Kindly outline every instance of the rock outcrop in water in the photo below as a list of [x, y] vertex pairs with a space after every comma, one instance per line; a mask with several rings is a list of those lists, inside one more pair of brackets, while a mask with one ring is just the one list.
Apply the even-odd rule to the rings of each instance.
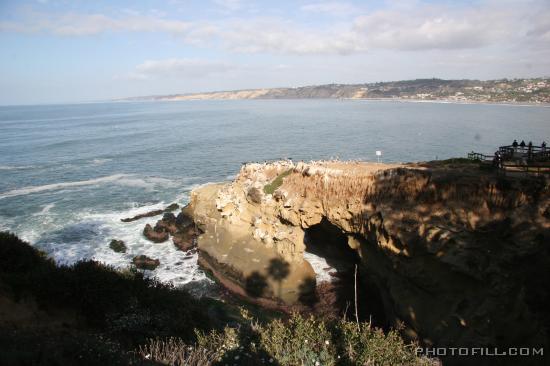
[[150, 224], [146, 224], [143, 233], [146, 238], [156, 243], [161, 243], [167, 241], [171, 236], [174, 244], [177, 248], [183, 251], [187, 251], [196, 246], [196, 236], [200, 233], [195, 224], [192, 218], [188, 212], [188, 208], [184, 207], [178, 214], [177, 216], [170, 212], [164, 213], [163, 218], [156, 223], [153, 228]]
[[132, 261], [136, 268], [146, 270], [153, 270], [157, 268], [160, 264], [160, 262], [158, 259], [154, 259], [149, 257], [145, 255], [139, 255], [134, 257]]
[[[503, 177], [468, 163], [440, 163], [396, 165], [332, 162], [301, 163], [280, 162], [269, 164], [244, 164], [234, 183], [206, 185], [192, 192], [191, 207], [195, 221], [204, 233], [198, 237], [199, 263], [211, 271], [224, 285], [237, 293], [266, 305], [276, 305], [280, 300], [289, 305], [310, 304], [320, 299], [314, 292], [321, 268], [314, 268], [304, 257], [305, 252], [331, 253], [346, 252], [351, 266], [359, 264], [359, 289], [362, 302], [376, 303], [378, 314], [388, 326], [404, 323], [406, 334], [425, 343], [443, 346], [510, 346], [546, 344], [549, 321], [550, 290], [550, 221], [547, 214], [550, 204], [548, 179], [537, 177]], [[326, 255], [326, 263], [331, 263], [333, 255]]]
[[161, 227], [157, 225], [153, 228], [150, 224], [146, 224], [146, 225], [143, 231], [143, 235], [149, 240], [156, 243], [161, 243], [167, 241], [169, 238], [169, 232], [166, 231]]
[[139, 214], [135, 216], [128, 218], [124, 218], [120, 220], [123, 222], [131, 222], [139, 220], [143, 218], [157, 216], [159, 215], [177, 210], [180, 206], [176, 203], [172, 203], [164, 209], [153, 210], [142, 214]]
[[114, 251], [118, 253], [126, 253], [127, 249], [125, 242], [121, 240], [113, 239], [112, 239], [109, 245], [110, 248]]

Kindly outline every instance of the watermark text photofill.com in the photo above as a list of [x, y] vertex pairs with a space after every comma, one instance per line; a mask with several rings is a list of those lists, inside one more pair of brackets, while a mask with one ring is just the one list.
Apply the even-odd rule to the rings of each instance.
[[519, 348], [515, 347], [506, 348], [498, 349], [500, 348], [477, 347], [468, 348], [466, 347], [443, 347], [429, 348], [417, 347], [415, 351], [417, 355], [434, 356], [484, 356], [491, 357], [514, 356], [520, 356], [524, 357], [531, 356], [544, 356], [544, 348], [533, 348], [523, 347]]

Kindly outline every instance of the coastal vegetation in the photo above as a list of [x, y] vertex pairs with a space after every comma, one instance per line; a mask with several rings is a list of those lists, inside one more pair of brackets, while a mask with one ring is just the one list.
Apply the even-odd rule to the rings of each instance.
[[414, 350], [401, 339], [397, 331], [383, 332], [367, 323], [358, 324], [344, 319], [326, 319], [311, 315], [297, 313], [288, 317], [280, 313], [258, 316], [254, 307], [204, 298], [198, 299], [191, 297], [187, 292], [145, 277], [138, 269], [118, 271], [94, 261], [84, 261], [71, 266], [58, 266], [41, 252], [10, 233], [2, 232], [0, 238], [0, 351], [4, 364], [15, 365], [23, 364], [140, 365], [215, 365], [220, 364], [255, 365], [262, 364], [285, 365], [307, 364], [314, 365], [346, 365], [365, 364], [390, 365], [426, 365], [434, 362], [415, 355]]
[[268, 184], [267, 183], [264, 187], [264, 193], [267, 194], [272, 194], [282, 185], [283, 181], [284, 178], [292, 173], [292, 169], [289, 169], [277, 176], [273, 181]]
[[421, 79], [357, 84], [334, 84], [318, 85], [290, 88], [276, 88], [224, 91], [220, 91], [204, 93], [168, 95], [126, 98], [122, 100], [183, 100], [206, 99], [346, 99], [388, 99], [449, 101], [460, 102], [522, 103], [550, 103], [550, 78], [513, 79], [483, 80], [448, 80], [434, 78], [430, 79]]

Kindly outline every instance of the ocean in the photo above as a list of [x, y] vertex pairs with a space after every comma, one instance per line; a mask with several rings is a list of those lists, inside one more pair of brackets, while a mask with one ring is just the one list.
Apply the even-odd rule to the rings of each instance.
[[[381, 150], [383, 162], [404, 162], [463, 157], [470, 151], [492, 154], [498, 146], [512, 143], [513, 139], [531, 141], [537, 146], [545, 139], [550, 142], [550, 107], [537, 106], [398, 102], [394, 101], [336, 100], [237, 100], [229, 101], [129, 102], [0, 107], [0, 230], [9, 230], [47, 253], [60, 263], [70, 264], [83, 259], [95, 259], [119, 269], [128, 266], [135, 255], [144, 254], [161, 260], [161, 266], [147, 274], [178, 286], [209, 281], [196, 264], [196, 254], [190, 257], [170, 243], [152, 244], [141, 235], [145, 223], [154, 224], [159, 217], [148, 218], [124, 224], [120, 219], [166, 206], [171, 203], [187, 204], [192, 188], [209, 182], [229, 181], [238, 172], [243, 162], [290, 158], [295, 161], [338, 158], [377, 161], [375, 151]], [[111, 239], [124, 240], [129, 248], [126, 254], [115, 253], [108, 247]]]

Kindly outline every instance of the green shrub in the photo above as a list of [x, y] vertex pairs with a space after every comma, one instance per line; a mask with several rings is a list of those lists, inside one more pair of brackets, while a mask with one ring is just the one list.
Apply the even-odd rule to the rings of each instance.
[[194, 329], [208, 329], [210, 325], [209, 318], [201, 300], [193, 299], [186, 291], [174, 289], [171, 285], [161, 283], [155, 279], [145, 278], [139, 271], [129, 270], [120, 272], [110, 267], [94, 261], [83, 261], [70, 266], [56, 266], [52, 261], [45, 258], [41, 252], [9, 233], [0, 233], [0, 285], [5, 286], [17, 301], [20, 297], [29, 297], [35, 300], [40, 307], [46, 309], [62, 309], [75, 314], [85, 325], [98, 331], [105, 331], [122, 336], [126, 342], [137, 344], [155, 336], [176, 336], [184, 339], [193, 340], [195, 336]]
[[294, 313], [286, 323], [280, 320], [275, 320], [271, 322], [264, 327], [259, 328], [260, 337], [262, 344], [266, 351], [270, 354], [282, 365], [335, 365], [336, 361], [336, 353], [333, 345], [331, 336], [324, 322], [316, 319], [312, 316], [308, 317], [303, 317]]
[[[31, 298], [46, 315], [54, 309], [67, 315], [73, 314], [78, 325], [68, 331], [37, 328], [24, 332], [17, 330], [13, 332], [0, 331], [0, 355], [11, 364], [84, 364], [92, 365], [113, 364], [130, 364], [136, 361], [148, 364], [203, 365], [218, 364], [259, 365], [428, 365], [433, 364], [429, 359], [417, 357], [394, 330], [386, 334], [363, 323], [359, 329], [357, 324], [340, 320], [324, 320], [317, 317], [294, 314], [287, 319], [266, 317], [261, 324], [245, 311], [238, 316], [231, 317], [231, 327], [227, 326], [222, 330], [213, 329], [208, 314], [213, 300], [195, 300], [186, 292], [147, 278], [134, 269], [119, 272], [94, 261], [80, 262], [72, 266], [57, 266], [40, 252], [11, 234], [0, 232], [0, 287], [16, 298]], [[216, 323], [227, 325], [229, 317], [217, 302]]]
[[288, 170], [280, 174], [270, 183], [265, 185], [264, 188], [264, 193], [267, 194], [272, 194], [282, 185], [283, 181], [284, 178], [292, 173], [291, 169]]
[[219, 365], [232, 364], [237, 360], [239, 365], [254, 365], [264, 363], [284, 366], [305, 365], [347, 365], [427, 366], [436, 364], [433, 360], [416, 356], [413, 346], [406, 344], [395, 330], [389, 331], [386, 335], [381, 329], [373, 328], [363, 322], [359, 328], [357, 323], [340, 320], [322, 320], [313, 316], [305, 316], [293, 313], [287, 320], [274, 319], [262, 324], [245, 317], [246, 321], [237, 328], [226, 327], [224, 331], [198, 332], [198, 349], [206, 349], [211, 351]]
[[338, 333], [338, 347], [345, 358], [346, 363], [353, 365], [362, 365], [399, 366], [428, 365], [433, 364], [429, 359], [417, 357], [411, 347], [406, 345], [400, 336], [394, 329], [385, 334], [381, 329], [376, 328], [372, 328], [367, 324], [363, 324], [358, 328], [357, 323], [341, 321], [337, 323], [336, 335]]

